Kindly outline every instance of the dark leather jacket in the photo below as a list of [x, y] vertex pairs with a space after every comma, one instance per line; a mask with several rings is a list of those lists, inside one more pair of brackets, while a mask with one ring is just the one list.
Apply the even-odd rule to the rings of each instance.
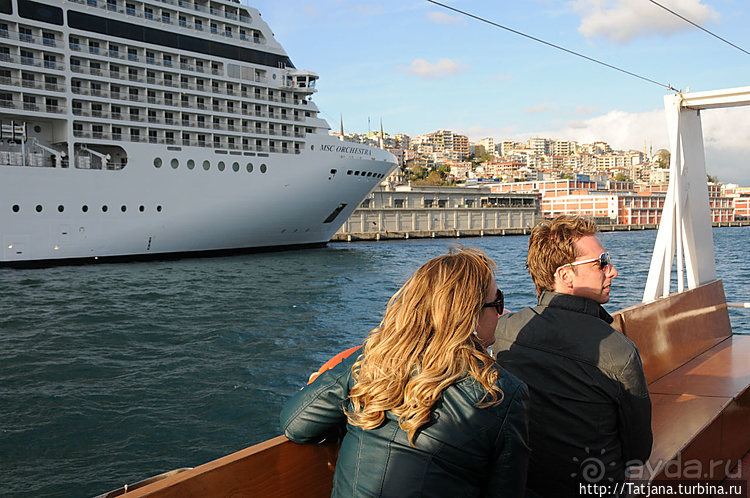
[[638, 350], [632, 342], [609, 324], [614, 320], [597, 302], [586, 298], [552, 292], [544, 292], [535, 308], [525, 308], [514, 314], [503, 315], [497, 324], [494, 348], [498, 363], [527, 383], [530, 393], [530, 441], [532, 450], [527, 486], [540, 496], [557, 498], [582, 496], [580, 484], [610, 485], [624, 481], [626, 466], [648, 460], [652, 443], [650, 398]]
[[[500, 373], [497, 383], [504, 393], [504, 400], [498, 405], [486, 408], [478, 408], [474, 406], [485, 394], [485, 390], [471, 379], [464, 379], [445, 389], [440, 400], [434, 405], [432, 421], [418, 431], [414, 440], [416, 447], [410, 446], [405, 432], [399, 428], [397, 419], [388, 412], [385, 423], [376, 429], [366, 430], [347, 424], [335, 471], [332, 496], [352, 497], [379, 496], [405, 497], [409, 496], [472, 497], [476, 496], [523, 497], [528, 456], [527, 409], [528, 392], [525, 384], [497, 366]], [[290, 400], [281, 412], [281, 427], [285, 435], [295, 443], [317, 443], [334, 429], [347, 423], [343, 409], [352, 386], [351, 367], [356, 358], [356, 353], [336, 367], [324, 373]]]

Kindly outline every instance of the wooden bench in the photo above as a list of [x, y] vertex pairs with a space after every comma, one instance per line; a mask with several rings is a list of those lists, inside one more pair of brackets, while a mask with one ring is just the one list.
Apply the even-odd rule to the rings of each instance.
[[639, 347], [653, 405], [652, 422], [654, 444], [649, 462], [642, 467], [634, 469], [634, 478], [643, 480], [700, 479], [721, 480], [729, 473], [750, 448], [750, 336], [733, 336], [721, 280], [650, 303], [637, 305], [615, 314], [615, 325]]
[[[636, 471], [635, 479], [642, 480], [682, 479], [700, 477], [693, 474], [697, 465], [714, 480], [721, 480], [750, 448], [750, 336], [732, 336], [722, 282], [716, 282], [651, 303], [637, 305], [615, 314], [615, 326], [639, 346], [653, 404], [654, 447], [649, 462]], [[117, 496], [161, 498], [255, 496], [289, 497], [302, 495], [313, 498], [330, 496], [338, 446], [297, 445], [281, 436], [209, 463], [145, 484], [137, 489], [117, 490], [100, 498]]]

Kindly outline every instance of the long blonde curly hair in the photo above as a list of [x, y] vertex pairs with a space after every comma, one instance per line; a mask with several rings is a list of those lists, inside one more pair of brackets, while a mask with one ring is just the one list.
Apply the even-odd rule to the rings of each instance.
[[495, 276], [496, 264], [479, 249], [463, 248], [430, 260], [417, 271], [390, 300], [382, 324], [370, 332], [362, 353], [351, 369], [355, 382], [350, 394], [351, 409], [345, 411], [349, 422], [366, 430], [376, 428], [384, 422], [386, 412], [390, 411], [399, 418], [399, 425], [407, 434], [412, 447], [417, 430], [430, 420], [431, 408], [447, 387], [467, 376], [474, 378], [487, 392], [476, 406], [481, 408], [500, 403], [504, 394], [495, 384], [499, 372], [493, 368], [494, 362], [474, 334], [487, 292]]

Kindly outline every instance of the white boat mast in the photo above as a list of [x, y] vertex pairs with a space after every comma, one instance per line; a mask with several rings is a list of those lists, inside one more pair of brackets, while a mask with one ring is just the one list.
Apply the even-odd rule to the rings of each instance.
[[670, 171], [670, 180], [643, 298], [643, 303], [669, 295], [673, 261], [677, 255], [677, 292], [683, 291], [686, 276], [688, 290], [716, 279], [715, 259], [707, 184], [707, 178], [700, 113], [704, 109], [724, 108], [750, 105], [750, 86], [731, 89], [664, 96], [671, 152]]

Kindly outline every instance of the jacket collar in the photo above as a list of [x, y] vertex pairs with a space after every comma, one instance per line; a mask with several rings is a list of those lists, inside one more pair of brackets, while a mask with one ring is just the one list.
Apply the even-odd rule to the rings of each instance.
[[544, 291], [537, 302], [541, 306], [545, 306], [582, 313], [594, 316], [601, 319], [610, 324], [614, 321], [613, 317], [598, 303], [590, 299], [572, 295], [559, 293], [552, 291]]

